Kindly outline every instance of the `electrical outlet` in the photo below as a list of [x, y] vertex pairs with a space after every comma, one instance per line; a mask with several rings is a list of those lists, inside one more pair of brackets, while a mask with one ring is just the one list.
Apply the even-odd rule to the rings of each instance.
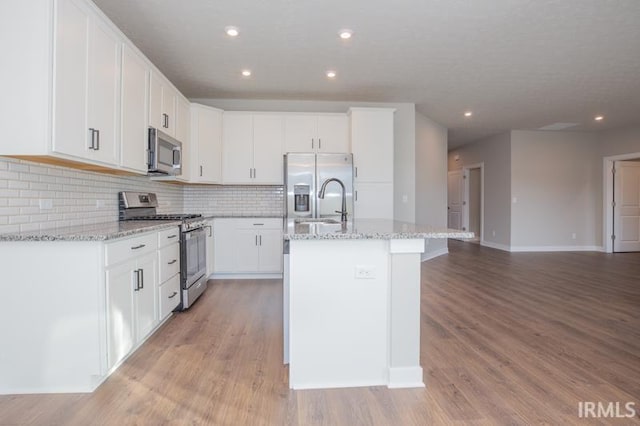
[[375, 267], [373, 266], [365, 266], [359, 265], [355, 267], [355, 278], [358, 279], [374, 279], [376, 274]]
[[402, 198], [402, 202], [405, 203], [409, 202], [408, 201], [408, 195], [404, 194], [403, 194]]
[[576, 233], [572, 233], [571, 238], [572, 236], [573, 241], [574, 240], [577, 238], [577, 234]]
[[104, 200], [98, 200], [100, 199], [96, 200], [96, 208], [104, 208], [105, 202]]
[[492, 230], [492, 236], [495, 237], [496, 235], [496, 231], [494, 230]]
[[40, 199], [39, 202], [39, 208], [42, 210], [51, 210], [53, 207], [53, 200], [51, 199]]
[[517, 204], [518, 200], [518, 199], [517, 197], [513, 197], [512, 199], [512, 203], [515, 204]]

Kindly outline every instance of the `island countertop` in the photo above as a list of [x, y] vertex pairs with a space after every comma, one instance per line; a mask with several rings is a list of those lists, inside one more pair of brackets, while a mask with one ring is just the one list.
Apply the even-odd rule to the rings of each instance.
[[335, 224], [319, 223], [297, 223], [292, 219], [288, 219], [284, 231], [284, 240], [327, 240], [350, 239], [438, 239], [455, 238], [466, 239], [473, 238], [474, 234], [470, 232], [405, 222], [380, 219], [358, 219], [348, 222], [346, 227], [339, 223]]

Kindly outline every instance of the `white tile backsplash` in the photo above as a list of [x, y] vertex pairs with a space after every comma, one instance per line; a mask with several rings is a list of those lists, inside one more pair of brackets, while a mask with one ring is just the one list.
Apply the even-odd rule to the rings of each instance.
[[115, 220], [118, 214], [117, 192], [125, 190], [157, 193], [160, 206], [158, 213], [200, 213], [208, 215], [283, 215], [283, 188], [279, 186], [227, 186], [179, 185], [153, 181], [144, 176], [117, 176], [46, 165], [9, 158], [0, 157], [0, 233], [24, 232], [34, 230], [105, 222]]

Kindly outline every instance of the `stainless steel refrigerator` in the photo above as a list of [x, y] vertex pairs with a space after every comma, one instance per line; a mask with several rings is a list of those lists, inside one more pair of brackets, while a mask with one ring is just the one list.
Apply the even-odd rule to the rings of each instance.
[[286, 194], [285, 201], [285, 210], [289, 219], [306, 218], [334, 218], [339, 221], [342, 202], [342, 189], [338, 182], [332, 181], [326, 185], [324, 199], [319, 198], [318, 194], [322, 185], [327, 179], [334, 178], [339, 179], [345, 187], [347, 211], [349, 220], [353, 219], [353, 158], [351, 153], [339, 154], [290, 153], [285, 155], [284, 162], [284, 174]]

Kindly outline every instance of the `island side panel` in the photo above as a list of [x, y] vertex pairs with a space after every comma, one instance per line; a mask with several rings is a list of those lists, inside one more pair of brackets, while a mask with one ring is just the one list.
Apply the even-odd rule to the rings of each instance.
[[[290, 243], [290, 387], [296, 389], [386, 385], [388, 381], [389, 343], [388, 333], [389, 281], [389, 242], [385, 240], [295, 240]], [[356, 278], [356, 268], [363, 268], [371, 271], [368, 278]]]
[[424, 387], [423, 376], [423, 371], [420, 365], [420, 306], [421, 292], [420, 281], [421, 273], [420, 258], [425, 246], [425, 239], [399, 239], [390, 241], [391, 265], [390, 329], [390, 343], [389, 388]]

